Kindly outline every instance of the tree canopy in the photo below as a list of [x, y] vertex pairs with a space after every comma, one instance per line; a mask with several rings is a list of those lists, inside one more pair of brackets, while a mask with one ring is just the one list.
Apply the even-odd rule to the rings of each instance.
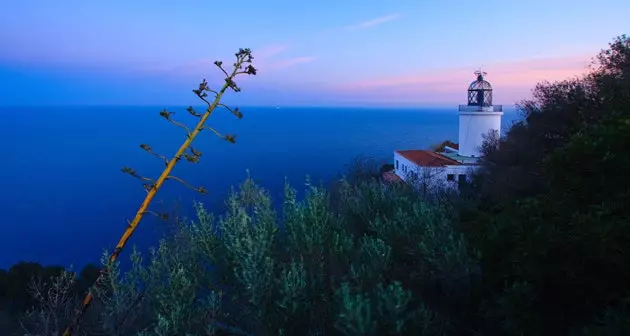
[[[621, 312], [630, 288], [630, 251], [627, 247], [630, 240], [630, 209], [630, 181], [623, 176], [630, 162], [630, 111], [628, 103], [630, 91], [630, 40], [622, 35], [597, 56], [590, 72], [581, 77], [561, 82], [539, 84], [534, 90], [533, 99], [524, 101], [519, 105], [525, 119], [511, 128], [503, 139], [485, 148], [484, 167], [477, 179], [478, 208], [468, 225], [473, 240], [484, 256], [482, 263], [485, 281], [494, 293], [518, 293], [507, 302], [520, 305], [508, 318], [514, 329], [530, 334], [562, 334], [573, 328], [578, 330], [588, 324], [597, 325], [598, 319], [612, 311]], [[507, 304], [502, 294], [496, 294], [501, 306]]]

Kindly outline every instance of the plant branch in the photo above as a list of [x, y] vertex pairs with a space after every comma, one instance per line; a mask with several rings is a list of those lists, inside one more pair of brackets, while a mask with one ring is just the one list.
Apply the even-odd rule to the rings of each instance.
[[145, 214], [150, 214], [155, 216], [160, 219], [164, 220], [168, 220], [169, 218], [168, 214], [158, 213], [157, 213], [153, 211], [148, 210], [143, 213]]
[[219, 137], [231, 143], [235, 143], [235, 140], [236, 136], [227, 134], [228, 135], [223, 135], [217, 131], [213, 128], [205, 125], [203, 129], [206, 129], [211, 131]]
[[189, 106], [187, 109], [188, 112], [192, 115], [196, 117], [201, 117], [202, 115], [202, 114], [197, 112], [192, 106]]
[[144, 183], [143, 186], [144, 189], [147, 193], [155, 187], [155, 184], [151, 183], [150, 184]]
[[155, 183], [155, 180], [145, 177], [141, 176], [138, 174], [137, 174], [136, 170], [128, 167], [124, 167], [120, 170], [124, 173], [131, 175], [131, 176], [139, 179], [145, 181], [152, 183]]
[[222, 104], [218, 105], [226, 109], [231, 113], [237, 117], [239, 119], [240, 119], [244, 116], [243, 115], [240, 111], [238, 107], [236, 107], [233, 109], [228, 106], [224, 104]]
[[160, 113], [160, 115], [173, 124], [186, 130], [188, 136], [190, 136], [191, 132], [189, 128], [185, 125], [172, 119], [171, 116], [172, 114], [173, 116], [174, 112], [170, 112], [165, 109], [163, 109]]
[[141, 144], [140, 147], [150, 154], [155, 156], [163, 160], [167, 166], [169, 161], [167, 157], [158, 153], [153, 152], [151, 146], [147, 144]]
[[199, 192], [203, 194], [207, 193], [206, 189], [202, 187], [193, 187], [193, 186], [182, 179], [178, 177], [169, 175], [167, 178], [167, 179], [171, 179], [179, 182], [191, 190]]
[[[230, 75], [221, 67], [221, 62], [215, 62], [227, 77], [220, 90], [216, 92], [215, 97], [211, 103], [206, 99], [207, 95], [206, 91], [215, 92], [207, 88], [207, 83], [205, 79], [201, 83], [198, 90], [192, 90], [198, 97], [208, 104], [208, 108], [201, 117], [195, 128], [191, 131], [183, 125], [188, 131], [186, 138], [157, 180], [154, 185], [148, 192], [145, 198], [139, 208], [134, 218], [129, 224], [120, 239], [116, 247], [109, 257], [108, 263], [111, 264], [115, 262], [140, 223], [153, 199], [163, 184], [169, 177], [176, 164], [189, 148], [196, 137], [203, 128], [207, 120], [219, 104], [227, 89], [235, 87], [234, 79], [237, 75], [238, 71], [244, 63], [251, 63], [252, 58], [250, 49], [241, 49], [236, 54], [236, 61], [234, 69]], [[80, 308], [77, 311], [72, 321], [65, 330], [63, 336], [71, 336], [73, 332], [77, 327], [81, 318], [92, 302], [94, 298], [94, 288], [91, 288], [85, 297]], [[171, 112], [164, 110], [159, 114], [169, 120]], [[248, 69], [253, 69], [249, 74], [256, 75], [255, 68], [249, 64]], [[104, 274], [102, 269], [95, 283], [98, 283]], [[200, 187], [196, 190], [201, 192], [206, 190]]]
[[[230, 76], [222, 66], [223, 61], [215, 61], [214, 64], [224, 73], [226, 77], [230, 77]], [[239, 70], [236, 68], [235, 66], [235, 70]]]

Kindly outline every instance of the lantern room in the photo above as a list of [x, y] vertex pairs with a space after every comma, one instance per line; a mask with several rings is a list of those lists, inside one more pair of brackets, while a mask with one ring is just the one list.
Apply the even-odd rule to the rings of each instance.
[[468, 106], [477, 106], [481, 107], [492, 106], [492, 87], [490, 83], [484, 79], [485, 72], [477, 71], [476, 70], [475, 75], [477, 75], [477, 80], [473, 82], [469, 85], [468, 92]]

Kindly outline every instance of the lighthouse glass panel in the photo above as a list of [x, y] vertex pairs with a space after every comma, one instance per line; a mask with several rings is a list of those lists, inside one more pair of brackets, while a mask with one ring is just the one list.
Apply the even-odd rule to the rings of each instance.
[[477, 80], [471, 83], [468, 90], [468, 106], [492, 106], [492, 87], [489, 82], [485, 81], [481, 72], [475, 73], [478, 75]]

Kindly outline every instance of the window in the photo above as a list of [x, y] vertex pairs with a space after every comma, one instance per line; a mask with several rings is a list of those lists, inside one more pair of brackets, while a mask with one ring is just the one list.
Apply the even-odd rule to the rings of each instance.
[[466, 175], [459, 175], [458, 188], [459, 190], [463, 190], [469, 187], [469, 183]]
[[395, 168], [398, 169], [399, 169], [399, 162], [397, 159], [395, 162]]
[[448, 174], [447, 177], [447, 181], [454, 181], [455, 179], [455, 175], [453, 174]]

